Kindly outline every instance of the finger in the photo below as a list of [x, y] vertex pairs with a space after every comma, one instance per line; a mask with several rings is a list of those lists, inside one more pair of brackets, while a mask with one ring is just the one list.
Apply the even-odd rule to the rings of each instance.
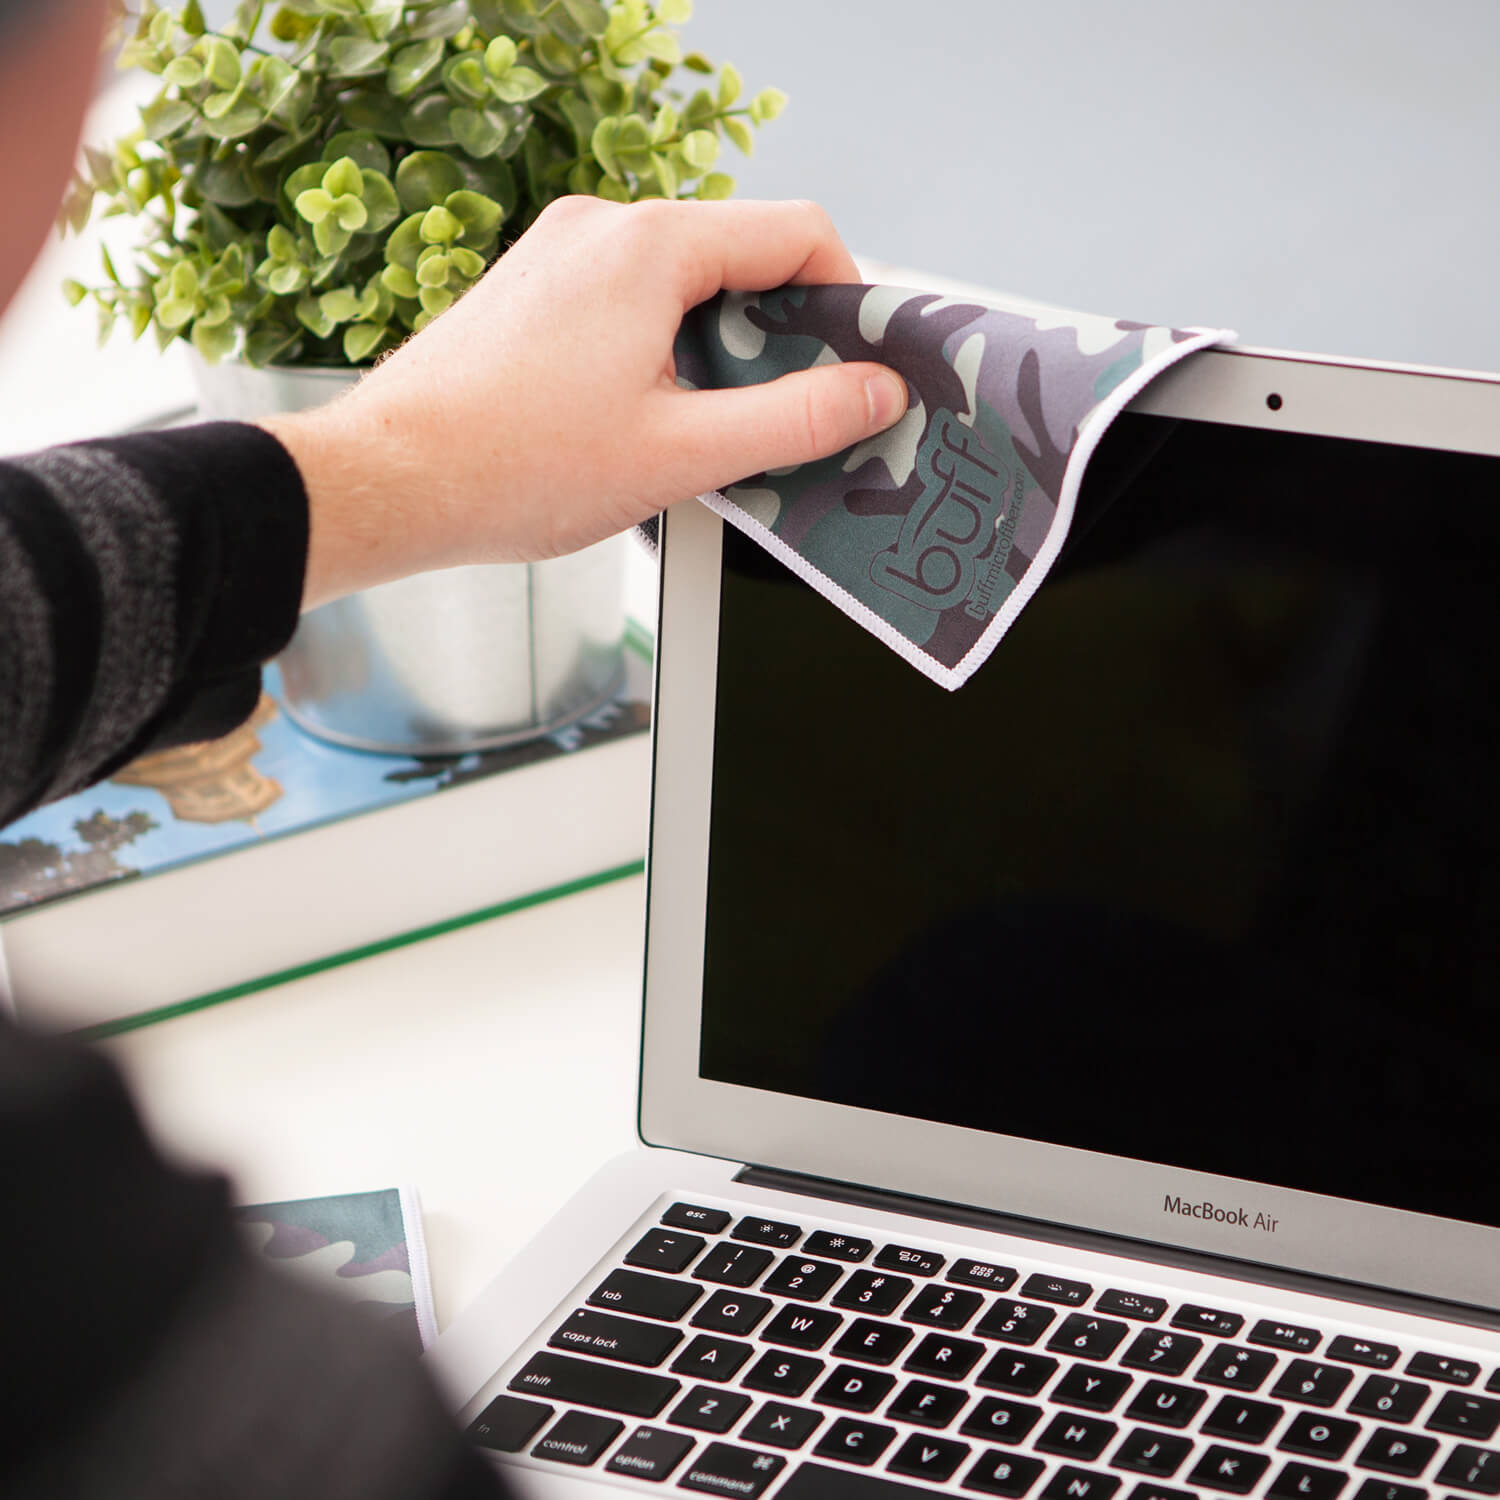
[[686, 306], [696, 305], [722, 289], [753, 291], [789, 284], [858, 283], [863, 278], [825, 211], [811, 201], [746, 201], [688, 202], [670, 205], [686, 272]]
[[908, 397], [904, 381], [890, 369], [873, 363], [851, 362], [791, 373], [767, 383], [732, 389], [663, 394], [667, 414], [660, 451], [674, 453], [674, 476], [679, 494], [696, 494], [719, 488], [756, 473], [829, 456], [889, 428], [907, 411]]

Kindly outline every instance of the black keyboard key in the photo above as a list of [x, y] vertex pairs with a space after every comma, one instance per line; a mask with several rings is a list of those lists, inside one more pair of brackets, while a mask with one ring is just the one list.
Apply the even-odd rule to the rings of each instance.
[[1460, 1443], [1453, 1450], [1437, 1474], [1437, 1483], [1488, 1496], [1500, 1495], [1500, 1451]]
[[1276, 1356], [1270, 1352], [1258, 1351], [1235, 1345], [1220, 1345], [1210, 1349], [1210, 1353], [1193, 1377], [1199, 1382], [1256, 1391], [1276, 1365]]
[[1370, 1478], [1363, 1481], [1360, 1487], [1355, 1493], [1353, 1500], [1428, 1500], [1429, 1492], [1422, 1487], [1406, 1485], [1381, 1479]]
[[[1004, 1350], [1000, 1350], [976, 1377], [976, 1383], [982, 1387], [1030, 1396], [1038, 1394], [1059, 1367], [1059, 1362], [1050, 1356]], [[906, 1368], [913, 1368], [914, 1360], [908, 1360]]]
[[1186, 1437], [1137, 1427], [1127, 1434], [1110, 1461], [1112, 1466], [1168, 1479], [1177, 1471], [1192, 1450], [1192, 1440]]
[[1170, 1326], [1220, 1337], [1231, 1338], [1237, 1336], [1244, 1325], [1244, 1318], [1237, 1314], [1197, 1305], [1185, 1304], [1173, 1316]]
[[606, 1471], [622, 1473], [654, 1481], [664, 1480], [675, 1470], [693, 1446], [694, 1439], [660, 1429], [640, 1426], [631, 1434], [605, 1465]]
[[1002, 1292], [1014, 1284], [1018, 1274], [1014, 1268], [972, 1259], [960, 1259], [953, 1264], [947, 1275], [947, 1280], [954, 1283]]
[[1043, 1461], [1015, 1454], [1003, 1449], [990, 1449], [983, 1453], [959, 1481], [964, 1488], [1003, 1497], [1007, 1500], [1020, 1500], [1034, 1485], [1044, 1469]]
[[1382, 1427], [1376, 1429], [1354, 1461], [1357, 1466], [1411, 1478], [1419, 1477], [1430, 1462], [1438, 1447], [1437, 1439], [1423, 1437], [1404, 1431]]
[[1335, 1500], [1348, 1481], [1349, 1476], [1339, 1471], [1291, 1461], [1284, 1466], [1272, 1481], [1266, 1492], [1268, 1500]]
[[986, 1351], [985, 1346], [976, 1342], [940, 1334], [929, 1334], [923, 1338], [903, 1365], [905, 1369], [914, 1373], [957, 1380], [962, 1380]]
[[721, 1289], [714, 1293], [691, 1319], [692, 1326], [723, 1333], [741, 1335], [749, 1334], [767, 1314], [773, 1305], [769, 1299]]
[[1491, 1439], [1500, 1425], [1500, 1401], [1454, 1391], [1445, 1393], [1425, 1424], [1427, 1429], [1485, 1442]]
[[843, 1364], [837, 1366], [812, 1396], [814, 1401], [848, 1410], [863, 1412], [871, 1412], [884, 1401], [896, 1384], [895, 1376], [864, 1367]]
[[887, 1463], [889, 1472], [925, 1480], [936, 1485], [949, 1479], [971, 1451], [969, 1445], [952, 1440], [923, 1434], [912, 1434]]
[[1465, 1386], [1472, 1384], [1478, 1378], [1479, 1366], [1475, 1362], [1427, 1352], [1418, 1352], [1413, 1354], [1407, 1364], [1405, 1373], [1420, 1379], [1428, 1379], [1450, 1384]]
[[776, 1402], [768, 1402], [761, 1407], [744, 1428], [741, 1435], [745, 1441], [790, 1449], [800, 1448], [825, 1419], [823, 1414], [809, 1409]]
[[[710, 1235], [721, 1233], [730, 1223], [732, 1216], [728, 1211], [679, 1202], [670, 1206], [662, 1215], [661, 1223], [668, 1226], [697, 1231]], [[641, 1428], [642, 1433], [652, 1429]]]
[[1296, 1415], [1277, 1445], [1282, 1450], [1335, 1463], [1342, 1458], [1360, 1432], [1359, 1423], [1339, 1418], [1302, 1411]]
[[532, 1456], [578, 1466], [592, 1465], [623, 1429], [623, 1422], [589, 1413], [569, 1411], [539, 1441], [531, 1450]]
[[964, 1435], [1013, 1444], [1022, 1443], [1042, 1416], [1042, 1408], [1001, 1398], [988, 1397], [980, 1401], [964, 1422], [960, 1430]]
[[821, 1347], [841, 1325], [844, 1320], [837, 1314], [823, 1309], [790, 1307], [781, 1308], [762, 1331], [761, 1338], [766, 1342], [801, 1349], [816, 1349]]
[[507, 1395], [496, 1397], [469, 1426], [466, 1434], [473, 1443], [501, 1452], [519, 1452], [544, 1424], [554, 1415], [556, 1408], [548, 1404], [525, 1400]]
[[1151, 1423], [1174, 1428], [1185, 1428], [1207, 1400], [1207, 1393], [1194, 1387], [1153, 1379], [1145, 1383], [1125, 1411], [1125, 1416], [1132, 1421]]
[[509, 1390], [546, 1397], [562, 1403], [591, 1406], [638, 1417], [654, 1417], [681, 1388], [680, 1381], [619, 1366], [545, 1352], [535, 1354], [509, 1383]]
[[623, 1257], [628, 1265], [675, 1273], [684, 1270], [704, 1248], [706, 1241], [700, 1236], [676, 1231], [655, 1228], [648, 1231]]
[[666, 1321], [677, 1321], [703, 1296], [703, 1289], [690, 1282], [625, 1270], [614, 1270], [587, 1299], [589, 1304], [619, 1312]]
[[1288, 1350], [1303, 1354], [1312, 1352], [1322, 1340], [1323, 1334], [1317, 1329], [1266, 1319], [1256, 1321], [1247, 1337], [1249, 1343]]
[[832, 1306], [884, 1316], [891, 1314], [916, 1284], [907, 1277], [895, 1276], [872, 1270], [861, 1270], [850, 1275], [832, 1298]]
[[1045, 1346], [1050, 1350], [1092, 1360], [1106, 1360], [1127, 1336], [1129, 1329], [1126, 1323], [1082, 1313], [1075, 1313], [1068, 1315]]
[[912, 1331], [894, 1324], [878, 1322], [865, 1318], [857, 1318], [851, 1322], [831, 1351], [834, 1358], [853, 1359], [879, 1365], [891, 1365], [914, 1337]]
[[1088, 1283], [1036, 1273], [1028, 1277], [1021, 1289], [1022, 1295], [1042, 1301], [1075, 1307], [1083, 1305], [1092, 1296], [1093, 1288]]
[[1184, 1333], [1173, 1332], [1163, 1329], [1145, 1329], [1140, 1332], [1121, 1356], [1120, 1363], [1126, 1367], [1150, 1371], [1169, 1376], [1181, 1376], [1203, 1348], [1203, 1340]]
[[762, 1290], [778, 1295], [805, 1301], [817, 1301], [822, 1299], [843, 1274], [843, 1268], [836, 1264], [791, 1256], [784, 1259], [762, 1284]]
[[708, 1379], [721, 1382], [730, 1380], [754, 1351], [750, 1344], [710, 1335], [699, 1335], [679, 1354], [670, 1367], [673, 1372], [697, 1379]]
[[1196, 1493], [1167, 1487], [1150, 1482], [1138, 1482], [1132, 1490], [1126, 1500], [1200, 1500]]
[[1265, 1402], [1234, 1396], [1223, 1396], [1204, 1419], [1201, 1430], [1204, 1434], [1252, 1444], [1263, 1443], [1283, 1415], [1286, 1408]]
[[787, 1248], [796, 1243], [803, 1231], [799, 1225], [767, 1220], [748, 1215], [737, 1223], [731, 1233], [734, 1239], [777, 1248]]
[[660, 1365], [666, 1357], [682, 1340], [683, 1334], [677, 1329], [620, 1317], [614, 1314], [578, 1309], [550, 1336], [549, 1346], [613, 1361], [649, 1367]]
[[1059, 1404], [1100, 1412], [1112, 1410], [1132, 1384], [1131, 1377], [1120, 1371], [1101, 1369], [1089, 1366], [1071, 1366], [1052, 1391], [1051, 1398]]
[[1352, 1372], [1346, 1369], [1305, 1359], [1294, 1359], [1287, 1365], [1270, 1392], [1271, 1396], [1301, 1404], [1324, 1408], [1333, 1407], [1353, 1379]]
[[1098, 1457], [1113, 1438], [1118, 1429], [1116, 1423], [1101, 1418], [1059, 1412], [1036, 1438], [1034, 1445], [1039, 1451], [1083, 1461], [1088, 1461]]
[[943, 1386], [915, 1379], [907, 1383], [896, 1396], [887, 1409], [887, 1416], [918, 1425], [934, 1427], [945, 1427], [951, 1423], [968, 1399], [967, 1392], [950, 1386]]
[[913, 1247], [892, 1244], [882, 1247], [877, 1254], [873, 1263], [878, 1268], [923, 1277], [935, 1276], [943, 1267], [946, 1262], [944, 1257], [933, 1252]]
[[789, 1477], [778, 1493], [777, 1500], [934, 1500], [931, 1488], [913, 1485], [856, 1469], [840, 1469], [809, 1461], [801, 1464]]
[[1497, 1369], [1489, 1378], [1486, 1382], [1484, 1389], [1489, 1392], [1500, 1392], [1500, 1369]]
[[750, 1398], [740, 1393], [700, 1385], [692, 1388], [669, 1414], [667, 1420], [675, 1425], [721, 1434], [728, 1432], [750, 1406]]
[[1414, 1418], [1432, 1392], [1432, 1387], [1426, 1384], [1401, 1380], [1393, 1377], [1372, 1375], [1367, 1377], [1351, 1400], [1348, 1409], [1352, 1414], [1375, 1418], [1379, 1420], [1404, 1423]]
[[708, 1444], [694, 1459], [678, 1482], [680, 1487], [717, 1495], [730, 1495], [745, 1500], [755, 1500], [779, 1474], [787, 1462], [783, 1456], [716, 1442]]
[[803, 1246], [806, 1255], [852, 1263], [862, 1262], [873, 1250], [873, 1242], [868, 1239], [853, 1237], [826, 1231], [815, 1231], [809, 1235]]
[[806, 1355], [784, 1354], [774, 1350], [765, 1352], [747, 1372], [741, 1382], [746, 1388], [790, 1398], [799, 1397], [826, 1367], [823, 1361]]
[[1264, 1455], [1212, 1444], [1199, 1458], [1197, 1463], [1187, 1476], [1187, 1483], [1235, 1494], [1245, 1494], [1255, 1487], [1270, 1465], [1270, 1459]]
[[1120, 1486], [1121, 1481], [1114, 1476], [1070, 1466], [1061, 1466], [1041, 1492], [1042, 1500], [1108, 1500]]
[[772, 1252], [758, 1248], [721, 1242], [715, 1245], [692, 1272], [696, 1278], [737, 1287], [748, 1287], [758, 1280], [775, 1258]]
[[1383, 1369], [1393, 1368], [1399, 1359], [1400, 1351], [1396, 1345], [1375, 1342], [1339, 1335], [1331, 1341], [1326, 1352], [1327, 1357], [1349, 1363]]
[[1138, 1321], [1155, 1322], [1165, 1314], [1168, 1305], [1166, 1299], [1115, 1288], [1111, 1288], [1101, 1293], [1095, 1305], [1097, 1311]]
[[887, 1426], [842, 1417], [835, 1421], [812, 1451], [820, 1456], [837, 1458], [845, 1462], [863, 1465], [872, 1465], [896, 1437], [896, 1429]]
[[963, 1328], [978, 1311], [984, 1300], [979, 1292], [936, 1284], [921, 1287], [902, 1315], [906, 1321], [955, 1331]]
[[1053, 1309], [1036, 1304], [1000, 1299], [995, 1302], [976, 1326], [974, 1332], [982, 1337], [996, 1339], [1024, 1346], [1035, 1344], [1057, 1316]]

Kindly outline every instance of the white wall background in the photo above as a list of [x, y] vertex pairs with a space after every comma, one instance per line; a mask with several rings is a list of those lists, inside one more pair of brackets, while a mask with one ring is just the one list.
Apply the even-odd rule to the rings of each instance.
[[733, 59], [752, 88], [774, 82], [793, 96], [791, 109], [763, 132], [760, 151], [738, 172], [744, 194], [815, 197], [829, 207], [847, 240], [865, 254], [1096, 311], [1151, 320], [1235, 326], [1247, 343], [1500, 370], [1500, 291], [1495, 284], [1500, 212], [1500, 5], [1490, 0], [1133, 0], [700, 0], [686, 40], [716, 59]]

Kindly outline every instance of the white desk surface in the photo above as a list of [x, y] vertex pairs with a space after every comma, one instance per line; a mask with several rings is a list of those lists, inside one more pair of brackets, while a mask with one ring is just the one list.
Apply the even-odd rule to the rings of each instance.
[[[644, 885], [637, 877], [125, 1035], [106, 1045], [132, 1074], [149, 1120], [169, 1150], [228, 1168], [241, 1202], [274, 1201], [411, 1183], [422, 1195], [439, 1325], [444, 1326], [597, 1165], [634, 1143]], [[69, 309], [58, 288], [63, 276], [97, 279], [96, 242], [52, 242], [0, 325], [0, 455], [116, 430], [193, 402], [192, 380], [180, 346], [163, 358], [151, 338], [133, 345], [122, 331], [100, 352], [91, 311]], [[654, 566], [642, 555], [628, 588], [632, 614], [653, 621]], [[126, 101], [106, 96], [89, 135], [99, 140], [124, 127]]]

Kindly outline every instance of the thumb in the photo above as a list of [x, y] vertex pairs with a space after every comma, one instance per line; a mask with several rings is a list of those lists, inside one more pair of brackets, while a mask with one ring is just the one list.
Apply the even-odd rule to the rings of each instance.
[[770, 382], [737, 388], [675, 393], [671, 398], [672, 446], [685, 466], [686, 493], [717, 489], [750, 475], [827, 457], [891, 427], [906, 413], [909, 398], [904, 380], [893, 371], [875, 363], [855, 362], [816, 367], [788, 374]]

